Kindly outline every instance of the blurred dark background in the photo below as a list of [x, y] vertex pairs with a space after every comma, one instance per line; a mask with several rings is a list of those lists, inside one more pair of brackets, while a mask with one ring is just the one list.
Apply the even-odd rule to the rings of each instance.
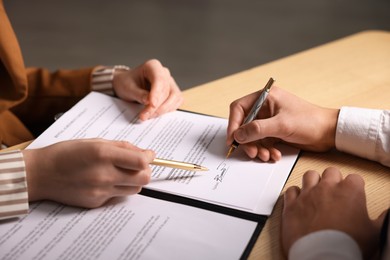
[[337, 39], [364, 30], [390, 30], [390, 0], [328, 0], [324, 1], [302, 0], [291, 1], [219, 0], [121, 0], [92, 1], [80, 0], [36, 0], [32, 1], [12, 0], [3, 0], [21, 45], [27, 66], [42, 66], [50, 69], [63, 68], [74, 68], [97, 65], [107, 65], [124, 64], [133, 67], [155, 57], [168, 67], [182, 89], [186, 89], [201, 84]]

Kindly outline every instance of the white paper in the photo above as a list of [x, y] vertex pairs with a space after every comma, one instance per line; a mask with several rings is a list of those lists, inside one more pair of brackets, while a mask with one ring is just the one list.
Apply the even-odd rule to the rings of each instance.
[[113, 201], [103, 207], [91, 210], [66, 206], [52, 202], [44, 202], [33, 204], [28, 215], [20, 220], [0, 221], [0, 259], [46, 259], [50, 260], [57, 259], [67, 260], [82, 259], [108, 259], [112, 260], [143, 259], [239, 259], [246, 247], [256, 227], [256, 222], [246, 220], [188, 206], [160, 200], [140, 195], [134, 195], [118, 201]]
[[96, 137], [114, 140], [126, 140], [142, 148], [153, 149], [160, 158], [171, 159], [199, 164], [209, 168], [209, 172], [194, 172], [163, 167], [153, 166], [152, 182], [146, 187], [153, 189], [196, 199], [256, 214], [269, 215], [297, 158], [299, 150], [286, 146], [281, 147], [283, 156], [282, 160], [275, 163], [266, 163], [250, 159], [238, 148], [229, 159], [225, 160], [227, 149], [225, 142], [226, 138], [227, 120], [220, 118], [179, 111], [172, 112], [151, 120], [140, 123], [137, 116], [142, 106], [135, 104], [130, 104], [103, 94], [92, 92], [58, 120], [27, 148], [36, 148], [46, 146], [50, 144], [65, 140]]

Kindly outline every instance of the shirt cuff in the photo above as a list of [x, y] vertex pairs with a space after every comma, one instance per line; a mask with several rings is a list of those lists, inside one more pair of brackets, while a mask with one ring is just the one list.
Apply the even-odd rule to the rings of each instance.
[[113, 86], [113, 82], [114, 76], [116, 70], [123, 70], [128, 71], [131, 69], [127, 66], [123, 65], [115, 65], [117, 66], [105, 67], [95, 70], [92, 74], [92, 90], [114, 96], [115, 94]]
[[289, 251], [289, 255], [288, 259], [293, 260], [300, 259], [298, 260], [321, 259], [331, 259], [335, 260], [339, 259], [348, 260], [357, 260], [362, 259], [362, 254], [360, 249], [357, 243], [350, 236], [343, 232], [335, 230], [322, 230], [315, 232], [311, 233], [297, 240], [292, 246]]
[[13, 151], [0, 153], [0, 219], [3, 219], [27, 215], [29, 206], [28, 199], [27, 182], [26, 177], [25, 164], [23, 159], [23, 155], [21, 151], [17, 150], [18, 151]]
[[337, 126], [335, 143], [338, 150], [364, 158], [374, 160], [373, 156], [375, 155], [376, 144], [378, 136], [379, 122], [380, 124], [382, 110], [348, 107], [342, 107], [340, 110]]

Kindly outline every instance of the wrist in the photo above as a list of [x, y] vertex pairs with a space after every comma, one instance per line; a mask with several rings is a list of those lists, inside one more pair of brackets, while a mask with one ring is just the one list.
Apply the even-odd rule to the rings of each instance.
[[123, 85], [123, 83], [127, 75], [124, 75], [131, 70], [129, 67], [122, 65], [118, 65], [114, 66], [114, 67], [112, 83], [112, 86], [115, 93], [118, 93], [118, 88], [122, 88], [119, 86]]
[[[22, 152], [25, 164], [26, 176], [26, 177], [29, 199], [30, 202], [41, 200], [46, 198], [40, 193], [46, 189], [47, 188], [41, 188], [46, 186], [42, 186], [39, 183], [39, 169], [38, 171], [36, 170], [38, 167], [37, 163], [39, 160], [36, 156], [38, 150], [34, 149], [25, 149], [27, 150], [22, 150]], [[42, 168], [42, 165], [40, 165], [40, 168]], [[42, 160], [41, 163], [43, 162]]]
[[326, 119], [327, 124], [325, 128], [326, 130], [324, 138], [327, 147], [329, 147], [329, 149], [335, 148], [336, 131], [337, 127], [338, 116], [340, 111], [339, 109], [332, 109], [328, 108], [326, 109], [327, 117], [326, 115], [327, 121]]

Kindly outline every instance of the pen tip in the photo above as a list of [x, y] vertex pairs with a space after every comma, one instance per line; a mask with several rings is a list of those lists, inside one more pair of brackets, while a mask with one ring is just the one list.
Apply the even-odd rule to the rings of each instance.
[[235, 148], [236, 147], [232, 145], [229, 149], [229, 150], [226, 156], [226, 159], [229, 157], [234, 150]]
[[203, 166], [199, 165], [195, 165], [194, 169], [198, 171], [209, 171], [209, 169]]

